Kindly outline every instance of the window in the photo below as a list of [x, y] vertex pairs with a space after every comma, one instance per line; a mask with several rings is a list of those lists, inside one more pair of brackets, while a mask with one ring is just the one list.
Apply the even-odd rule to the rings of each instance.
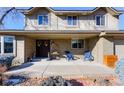
[[48, 15], [39, 15], [38, 18], [38, 25], [48, 25]]
[[73, 39], [71, 42], [71, 47], [74, 48], [84, 48], [84, 40], [82, 39]]
[[13, 53], [13, 43], [14, 37], [10, 36], [4, 36], [4, 53]]
[[77, 16], [68, 16], [67, 19], [67, 24], [70, 26], [76, 26], [77, 24]]
[[105, 26], [105, 16], [103, 15], [96, 15], [95, 19], [96, 21], [96, 26]]

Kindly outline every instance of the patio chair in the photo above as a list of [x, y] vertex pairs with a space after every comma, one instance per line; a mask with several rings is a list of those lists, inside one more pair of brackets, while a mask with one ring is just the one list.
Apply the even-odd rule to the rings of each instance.
[[88, 51], [85, 51], [83, 55], [84, 55], [84, 61], [90, 61], [90, 62], [94, 60], [94, 56], [93, 58], [91, 51], [87, 50]]
[[65, 54], [68, 61], [73, 60], [74, 60], [74, 58], [73, 54], [69, 51], [65, 51]]

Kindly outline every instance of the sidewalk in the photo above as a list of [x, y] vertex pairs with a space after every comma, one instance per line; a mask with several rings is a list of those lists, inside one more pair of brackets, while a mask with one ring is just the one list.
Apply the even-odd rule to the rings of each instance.
[[45, 61], [47, 60], [45, 59], [42, 60], [37, 62], [34, 62], [26, 63], [18, 67], [16, 67], [7, 72], [3, 73], [6, 75], [19, 75], [27, 77], [43, 77], [54, 76], [59, 75], [64, 77], [73, 76], [75, 77], [87, 75], [115, 75], [114, 71], [112, 69], [105, 66], [101, 64], [93, 62], [81, 62], [81, 60], [69, 61], [71, 62], [66, 61], [65, 59], [49, 61]]

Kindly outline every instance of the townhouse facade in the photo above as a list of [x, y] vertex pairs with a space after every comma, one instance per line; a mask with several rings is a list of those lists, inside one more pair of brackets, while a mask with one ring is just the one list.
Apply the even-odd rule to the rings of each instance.
[[65, 51], [71, 51], [74, 55], [75, 56], [83, 60], [83, 52], [87, 50], [91, 51], [94, 58], [94, 62], [103, 63], [103, 56], [106, 55], [117, 55], [118, 59], [123, 58], [124, 48], [124, 32], [119, 30], [119, 16], [124, 13], [122, 12], [110, 7], [99, 7], [95, 8], [92, 10], [54, 10], [53, 8], [43, 7], [33, 7], [27, 10], [21, 10], [19, 11], [25, 15], [24, 19], [25, 25], [24, 30], [6, 30], [0, 31], [1, 37], [0, 44], [1, 52], [0, 50], [1, 55], [14, 55], [16, 59], [17, 59], [22, 63], [26, 62], [28, 58], [32, 58], [34, 56], [37, 58], [45, 58], [49, 57], [49, 52], [53, 52], [57, 51], [61, 56], [62, 57], [65, 53]]

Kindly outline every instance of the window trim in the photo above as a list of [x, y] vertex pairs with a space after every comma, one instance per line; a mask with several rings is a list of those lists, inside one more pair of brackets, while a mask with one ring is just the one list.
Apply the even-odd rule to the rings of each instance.
[[[44, 15], [46, 14], [42, 15], [44, 14], [40, 15], [37, 15], [37, 25], [40, 26], [48, 26], [49, 24], [49, 15], [48, 14]], [[39, 24], [39, 16], [43, 16], [41, 17], [46, 16], [48, 17], [48, 24]]]
[[[78, 20], [79, 22], [78, 17], [77, 15], [69, 15], [67, 17], [66, 15], [66, 20], [68, 28], [69, 27], [77, 27], [78, 25]], [[69, 25], [68, 22], [68, 18], [69, 16], [74, 17], [75, 16], [76, 18], [76, 25]]]
[[[71, 49], [85, 49], [85, 39], [71, 39]], [[83, 48], [80, 48], [77, 46], [77, 48], [74, 48], [72, 47], [72, 40], [76, 40], [76, 41], [83, 40], [84, 43]], [[77, 44], [77, 45], [79, 45]]]
[[[1, 38], [1, 51], [0, 55], [6, 54], [5, 55], [11, 54], [10, 55], [12, 54], [13, 55], [17, 54], [16, 53], [16, 43], [15, 36], [7, 35], [2, 35], [0, 36]], [[11, 53], [5, 53], [4, 50], [4, 37], [7, 37], [5, 36], [13, 37], [13, 52]]]
[[[105, 27], [106, 25], [106, 16], [101, 14], [97, 14], [96, 16], [95, 14], [95, 26], [98, 27]], [[100, 25], [97, 25], [97, 20], [96, 20], [99, 15], [100, 17]], [[101, 19], [102, 15], [104, 18], [104, 25], [101, 25]]]

